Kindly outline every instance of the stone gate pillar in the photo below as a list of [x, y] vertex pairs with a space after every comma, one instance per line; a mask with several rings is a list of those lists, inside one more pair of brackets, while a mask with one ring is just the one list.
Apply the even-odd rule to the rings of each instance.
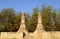
[[24, 11], [21, 16], [21, 22], [20, 27], [18, 31], [19, 32], [27, 32], [27, 30], [25, 24], [25, 16]]
[[42, 18], [41, 13], [38, 13], [38, 22], [37, 27], [35, 31], [35, 32], [39, 32], [44, 31], [43, 25], [42, 22]]

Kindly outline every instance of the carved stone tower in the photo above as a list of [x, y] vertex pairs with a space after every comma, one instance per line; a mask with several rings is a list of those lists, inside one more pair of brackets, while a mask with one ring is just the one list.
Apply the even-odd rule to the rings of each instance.
[[19, 32], [26, 32], [27, 30], [26, 29], [25, 22], [25, 18], [24, 11], [21, 16], [21, 22], [20, 27], [18, 31]]
[[43, 25], [42, 22], [42, 18], [41, 13], [38, 13], [38, 22], [37, 27], [35, 31], [35, 32], [39, 32], [44, 31]]

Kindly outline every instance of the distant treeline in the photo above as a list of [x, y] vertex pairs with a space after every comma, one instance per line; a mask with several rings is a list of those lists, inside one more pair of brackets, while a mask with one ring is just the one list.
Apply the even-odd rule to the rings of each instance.
[[[25, 19], [25, 23], [28, 31], [31, 32], [35, 31], [36, 27], [37, 27], [38, 17], [38, 12], [41, 12], [42, 18], [42, 22], [43, 26], [46, 31], [60, 31], [60, 10], [55, 11], [57, 10], [55, 9], [50, 6], [44, 6], [43, 4], [42, 9], [40, 9], [37, 7], [33, 9], [32, 15], [30, 14], [28, 13], [30, 12], [25, 13], [25, 17], [26, 17]], [[1, 12], [0, 10], [0, 31], [3, 32], [14, 32], [18, 31], [19, 27], [20, 27], [21, 19], [21, 13], [23, 12], [16, 13], [18, 12], [15, 12], [13, 8], [6, 8], [7, 9], [3, 9]]]

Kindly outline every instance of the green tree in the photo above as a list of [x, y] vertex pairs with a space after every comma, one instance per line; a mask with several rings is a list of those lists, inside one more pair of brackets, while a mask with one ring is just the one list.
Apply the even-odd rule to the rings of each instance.
[[14, 21], [15, 24], [14, 25], [13, 31], [18, 31], [18, 30], [20, 26], [21, 20], [21, 13], [20, 13], [16, 15]]
[[3, 18], [2, 17], [3, 23], [4, 27], [5, 25], [5, 30], [8, 31], [12, 31], [12, 27], [14, 26], [11, 26], [15, 24], [13, 23], [12, 25], [13, 20], [15, 16], [15, 14], [13, 13], [15, 13], [13, 9], [11, 8], [7, 8], [9, 9], [4, 9], [1, 11]]
[[52, 14], [51, 12], [52, 16], [51, 19], [52, 17], [52, 21], [53, 31], [55, 31], [57, 25], [56, 24], [56, 17], [57, 13], [56, 15], [56, 10], [52, 10]]
[[31, 17], [29, 13], [25, 13], [25, 20], [26, 18], [25, 23], [28, 31], [30, 31], [31, 28], [30, 27], [31, 21], [30, 23]]
[[38, 16], [39, 8], [37, 7], [33, 9], [33, 14], [32, 15], [28, 14], [26, 14], [26, 25], [29, 32], [34, 32], [37, 26]]
[[34, 32], [37, 26], [38, 18], [38, 16], [39, 8], [37, 7], [33, 9], [33, 13], [31, 17], [30, 24], [30, 31], [33, 32]]
[[43, 25], [46, 31], [52, 31], [53, 27], [51, 21], [51, 12], [52, 8], [49, 6], [43, 6], [41, 11], [42, 15], [42, 19]]
[[56, 18], [56, 29], [54, 30], [59, 31], [60, 31], [60, 12], [58, 12]]

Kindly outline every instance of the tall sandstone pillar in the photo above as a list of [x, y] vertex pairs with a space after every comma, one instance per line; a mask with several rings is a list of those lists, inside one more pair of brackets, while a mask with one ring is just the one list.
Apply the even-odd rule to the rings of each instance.
[[43, 25], [42, 22], [42, 18], [41, 13], [38, 13], [38, 22], [37, 27], [35, 31], [36, 32], [40, 32], [44, 31]]
[[19, 32], [27, 32], [27, 30], [25, 24], [25, 18], [24, 11], [21, 16], [21, 22], [20, 27], [18, 31]]

